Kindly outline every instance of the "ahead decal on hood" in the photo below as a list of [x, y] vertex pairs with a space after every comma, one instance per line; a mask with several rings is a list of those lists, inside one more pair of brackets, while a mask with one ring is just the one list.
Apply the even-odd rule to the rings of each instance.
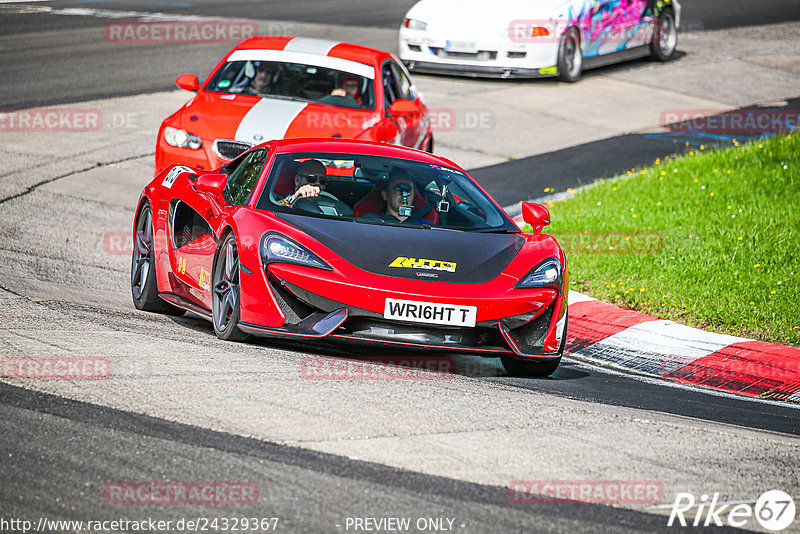
[[266, 98], [263, 98], [248, 111], [239, 124], [235, 136], [236, 140], [257, 144], [272, 140], [283, 139], [290, 125], [301, 112], [308, 106], [308, 102], [297, 102]]

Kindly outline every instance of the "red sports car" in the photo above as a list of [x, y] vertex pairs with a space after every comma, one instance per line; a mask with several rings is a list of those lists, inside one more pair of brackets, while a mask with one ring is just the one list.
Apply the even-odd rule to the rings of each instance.
[[214, 169], [228, 162], [250, 147], [273, 139], [311, 137], [352, 138], [406, 146], [433, 152], [433, 141], [428, 110], [403, 64], [393, 54], [358, 45], [303, 37], [265, 37], [249, 38], [235, 47], [213, 70], [201, 86], [196, 75], [185, 72], [176, 81], [178, 87], [198, 93], [187, 104], [164, 120], [158, 133], [155, 157], [155, 174], [171, 165], [182, 164], [205, 170]]
[[236, 341], [250, 335], [390, 344], [399, 347], [461, 351], [500, 358], [511, 374], [547, 376], [557, 368], [563, 352], [567, 319], [567, 271], [564, 253], [555, 239], [540, 232], [549, 222], [549, 211], [539, 204], [523, 203], [523, 217], [534, 233], [522, 233], [505, 212], [468, 173], [449, 160], [417, 150], [365, 141], [320, 139], [285, 139], [257, 145], [210, 174], [184, 166], [168, 167], [144, 188], [135, 216], [131, 282], [133, 300], [138, 309], [166, 313], [189, 310], [210, 319], [219, 338]]

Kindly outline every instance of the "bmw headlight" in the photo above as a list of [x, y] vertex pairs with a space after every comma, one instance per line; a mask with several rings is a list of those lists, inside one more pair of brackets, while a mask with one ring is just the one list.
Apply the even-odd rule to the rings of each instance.
[[171, 146], [194, 149], [198, 149], [202, 147], [202, 142], [200, 138], [189, 133], [183, 130], [170, 127], [165, 127], [164, 134], [164, 139]]
[[515, 286], [517, 288], [528, 288], [550, 286], [561, 286], [562, 282], [562, 268], [560, 262], [555, 258], [549, 258], [538, 265], [519, 281]]
[[301, 245], [286, 237], [276, 233], [267, 233], [262, 237], [261, 244], [261, 256], [265, 266], [271, 263], [289, 263], [308, 266], [328, 270], [333, 270], [324, 261]]
[[427, 27], [427, 23], [420, 21], [415, 19], [405, 18], [403, 25], [406, 29], [415, 30], [425, 31]]

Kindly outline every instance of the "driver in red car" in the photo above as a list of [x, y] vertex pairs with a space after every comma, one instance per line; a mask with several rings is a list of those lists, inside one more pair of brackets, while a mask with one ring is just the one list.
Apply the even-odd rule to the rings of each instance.
[[325, 166], [318, 160], [313, 159], [302, 162], [299, 166], [294, 177], [295, 187], [294, 193], [284, 198], [279, 204], [290, 205], [298, 198], [318, 197], [325, 189], [327, 185], [327, 179]]
[[349, 97], [356, 101], [360, 107], [363, 103], [359, 93], [359, 83], [357, 79], [353, 77], [347, 77], [342, 80], [341, 87], [334, 89], [331, 93], [331, 95]]

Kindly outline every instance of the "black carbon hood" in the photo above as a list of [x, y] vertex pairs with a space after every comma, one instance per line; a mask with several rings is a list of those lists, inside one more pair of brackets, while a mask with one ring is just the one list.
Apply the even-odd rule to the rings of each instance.
[[464, 283], [484, 283], [498, 276], [512, 260], [524, 244], [524, 239], [518, 235], [507, 233], [487, 233], [379, 225], [282, 213], [277, 213], [278, 217], [314, 238], [357, 267], [376, 274], [419, 280]]

